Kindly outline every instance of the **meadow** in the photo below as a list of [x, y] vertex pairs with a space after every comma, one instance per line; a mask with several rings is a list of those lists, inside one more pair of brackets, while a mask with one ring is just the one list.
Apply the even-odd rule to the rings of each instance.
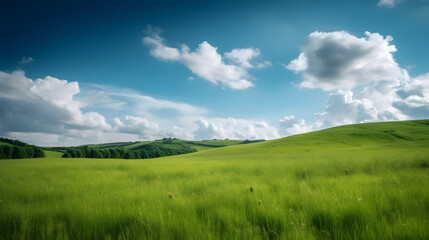
[[47, 157], [42, 159], [0, 160], [0, 239], [223, 239], [429, 239], [429, 120], [349, 125], [270, 141], [217, 148], [184, 155], [141, 160], [109, 159], [61, 159], [59, 154], [47, 152]]

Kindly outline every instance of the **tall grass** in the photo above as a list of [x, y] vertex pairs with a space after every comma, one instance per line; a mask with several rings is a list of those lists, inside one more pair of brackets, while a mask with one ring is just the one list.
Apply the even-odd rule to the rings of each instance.
[[[379, 132], [383, 137], [367, 137], [355, 136], [355, 141], [340, 128], [278, 140], [205, 151], [187, 155], [147, 160], [76, 159], [58, 159], [54, 158], [0, 161], [0, 239], [429, 239], [429, 141], [423, 136], [427, 131], [425, 126], [413, 141], [383, 135], [383, 127]], [[357, 131], [362, 135], [378, 135], [373, 129]], [[403, 135], [411, 134], [414, 128], [405, 128]]]

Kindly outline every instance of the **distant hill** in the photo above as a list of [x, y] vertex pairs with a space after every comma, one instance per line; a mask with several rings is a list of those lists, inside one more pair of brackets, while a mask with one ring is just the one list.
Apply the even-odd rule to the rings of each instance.
[[72, 147], [53, 147], [48, 149], [63, 153], [63, 158], [114, 158], [137, 159], [153, 158], [183, 154], [206, 150], [216, 148], [239, 144], [243, 144], [263, 141], [265, 140], [213, 140], [193, 141], [183, 140], [172, 138], [165, 138], [160, 140], [139, 142], [125, 142], [109, 143], [85, 145]]
[[45, 154], [42, 148], [32, 145], [27, 144], [23, 142], [16, 140], [9, 139], [1, 137], [0, 138], [0, 159], [11, 159], [32, 158], [36, 158], [45, 157]]
[[292, 157], [298, 154], [310, 157], [317, 153], [318, 154], [326, 152], [327, 155], [332, 155], [332, 151], [344, 151], [348, 152], [353, 151], [360, 151], [364, 152], [368, 150], [386, 151], [390, 151], [402, 149], [411, 150], [416, 148], [427, 147], [429, 152], [429, 120], [411, 120], [409, 121], [381, 122], [346, 125], [317, 131], [305, 133], [249, 145], [235, 145], [230, 147], [201, 152], [192, 155], [192, 158], [215, 159], [239, 159], [246, 158], [253, 159], [261, 157], [266, 158], [276, 156]]

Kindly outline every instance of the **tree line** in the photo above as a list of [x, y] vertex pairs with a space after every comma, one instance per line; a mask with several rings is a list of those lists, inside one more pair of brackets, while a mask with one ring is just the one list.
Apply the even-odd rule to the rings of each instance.
[[126, 149], [119, 147], [104, 149], [100, 149], [92, 147], [86, 146], [63, 148], [61, 149], [64, 153], [62, 157], [65, 158], [108, 158], [131, 159], [139, 159], [154, 158], [195, 152], [196, 149], [186, 146], [182, 144], [174, 144], [174, 147], [169, 146], [165, 146], [161, 143], [151, 143], [149, 144], [143, 145], [133, 149]]
[[32, 145], [27, 144], [17, 140], [13, 140], [1, 137], [0, 138], [0, 142], [6, 143], [8, 144], [1, 144], [0, 147], [0, 159], [11, 159], [32, 158], [36, 158], [45, 157], [45, 154], [42, 148]]

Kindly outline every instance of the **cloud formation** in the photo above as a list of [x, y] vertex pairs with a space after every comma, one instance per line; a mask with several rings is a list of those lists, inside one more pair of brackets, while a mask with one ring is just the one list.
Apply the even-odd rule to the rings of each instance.
[[[103, 142], [109, 141], [152, 140], [168, 137], [174, 137], [182, 139], [222, 139], [226, 138], [235, 139], [273, 139], [281, 136], [275, 126], [271, 126], [262, 121], [228, 118], [211, 118], [203, 117], [209, 110], [185, 103], [155, 98], [127, 89], [120, 89], [107, 86], [95, 85], [86, 85], [82, 92], [78, 83], [59, 79], [49, 76], [42, 79], [33, 80], [26, 77], [24, 71], [16, 71], [11, 73], [0, 72], [0, 135], [19, 139], [43, 145], [66, 145]], [[115, 116], [108, 119], [99, 112]], [[284, 132], [288, 135], [293, 134]], [[84, 111], [90, 109], [93, 111]]]
[[252, 82], [253, 77], [248, 73], [248, 69], [253, 68], [262, 68], [270, 65], [270, 62], [256, 63], [251, 63], [252, 60], [260, 55], [260, 50], [252, 48], [238, 49], [234, 49], [230, 52], [225, 53], [224, 57], [218, 53], [217, 49], [204, 40], [193, 52], [187, 45], [182, 45], [181, 49], [169, 47], [165, 44], [165, 40], [156, 33], [152, 33], [151, 35], [144, 38], [143, 42], [150, 47], [150, 54], [158, 59], [166, 61], [180, 62], [190, 69], [194, 74], [201, 78], [218, 85], [218, 84], [233, 89], [241, 90], [254, 86]]
[[382, 121], [390, 121], [428, 118], [429, 114], [429, 74], [425, 74], [405, 81], [380, 81], [364, 88], [363, 90], [355, 92], [349, 91], [338, 91], [330, 94], [327, 101], [325, 111], [320, 113], [315, 113], [318, 125], [322, 128], [346, 124]]
[[290, 116], [285, 117], [279, 121], [278, 131], [280, 136], [287, 136], [292, 135], [309, 132], [312, 131], [315, 126], [312, 124], [307, 124], [305, 120], [303, 119], [297, 119], [292, 115]]
[[89, 129], [108, 130], [111, 128], [103, 116], [95, 112], [82, 112], [80, 108], [81, 104], [73, 99], [73, 96], [79, 92], [79, 88], [77, 82], [69, 82], [55, 78], [49, 76], [43, 79], [38, 79], [34, 81], [26, 77], [23, 71], [15, 71], [11, 73], [0, 72], [0, 134], [5, 135], [10, 132], [32, 132], [49, 133], [72, 134], [74, 129], [80, 129], [85, 130]]
[[377, 5], [379, 6], [386, 7], [393, 7], [400, 1], [398, 0], [380, 0]]
[[412, 118], [428, 118], [429, 114], [429, 73], [419, 76], [408, 82], [405, 82], [401, 88], [395, 89], [397, 94], [400, 98], [393, 102], [392, 106], [396, 108], [406, 115]]
[[[396, 50], [395, 46], [389, 43], [394, 39], [390, 36], [384, 37], [377, 33], [366, 32], [366, 38], [359, 38], [344, 31], [336, 32], [315, 32], [311, 33], [298, 58], [290, 62], [286, 68], [302, 74], [304, 80], [300, 87], [319, 88], [326, 90], [337, 90], [329, 94], [324, 111], [315, 114], [316, 121], [312, 126], [312, 130], [346, 124], [380, 121], [403, 120], [417, 118], [427, 118], [429, 114], [429, 74], [422, 75], [412, 79], [406, 70], [399, 67], [392, 55]], [[287, 117], [282, 121], [286, 123], [295, 120]], [[360, 91], [355, 88], [361, 86]]]
[[224, 118], [203, 118], [194, 122], [199, 126], [193, 133], [196, 140], [223, 139], [271, 139], [278, 138], [279, 136], [277, 128], [270, 126], [264, 121], [256, 121], [244, 119]]
[[28, 64], [34, 61], [35, 60], [31, 57], [22, 57], [20, 61], [18, 63], [22, 65]]
[[316, 32], [310, 34], [306, 43], [297, 59], [291, 61], [285, 68], [302, 74], [304, 81], [299, 86], [309, 88], [320, 88], [324, 90], [349, 90], [354, 88], [359, 85], [364, 85], [373, 82], [384, 80], [390, 81], [408, 77], [406, 71], [398, 66], [393, 57], [392, 53], [396, 51], [396, 47], [389, 43], [394, 39], [390, 36], [384, 37], [377, 33], [372, 33], [366, 32], [364, 38], [359, 38], [350, 34], [346, 31], [326, 32]]

